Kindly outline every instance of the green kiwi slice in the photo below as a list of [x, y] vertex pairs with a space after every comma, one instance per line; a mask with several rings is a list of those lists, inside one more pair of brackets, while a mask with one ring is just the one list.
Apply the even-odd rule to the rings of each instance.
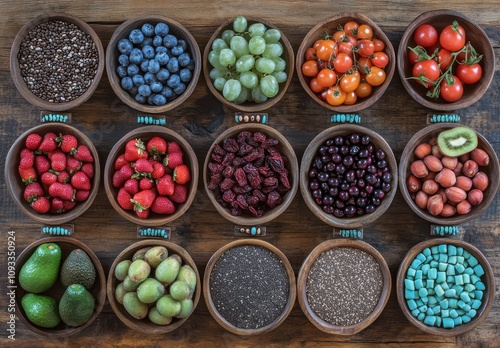
[[439, 148], [442, 153], [447, 156], [454, 157], [462, 155], [471, 151], [477, 147], [478, 143], [476, 132], [468, 127], [459, 126], [448, 130], [444, 131], [439, 134], [437, 139]]

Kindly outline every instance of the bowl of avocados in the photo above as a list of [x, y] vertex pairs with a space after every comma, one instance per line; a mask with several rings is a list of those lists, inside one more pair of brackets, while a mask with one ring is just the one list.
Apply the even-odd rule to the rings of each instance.
[[16, 293], [17, 313], [22, 322], [32, 331], [41, 335], [53, 337], [66, 337], [80, 332], [92, 323], [100, 313], [106, 300], [106, 280], [104, 271], [98, 258], [90, 248], [80, 241], [71, 237], [55, 236], [40, 239], [28, 245], [19, 255], [15, 264], [17, 289]]

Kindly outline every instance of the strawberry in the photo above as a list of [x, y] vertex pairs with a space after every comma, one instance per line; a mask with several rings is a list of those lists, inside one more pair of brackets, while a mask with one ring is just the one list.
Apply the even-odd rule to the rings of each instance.
[[62, 184], [58, 182], [57, 182], [50, 185], [48, 191], [51, 197], [57, 197], [63, 200], [71, 201], [73, 198], [74, 192], [73, 187], [69, 184]]
[[89, 149], [86, 145], [79, 145], [77, 148], [75, 153], [74, 156], [77, 160], [84, 162], [91, 163], [95, 160], [94, 159]]
[[129, 161], [126, 160], [124, 154], [120, 154], [115, 161], [114, 165], [114, 169], [117, 170], [118, 170], [125, 165], [129, 164]]
[[128, 164], [124, 166], [118, 171], [120, 171], [122, 176], [123, 176], [124, 180], [131, 178], [134, 173], [134, 170], [130, 164]]
[[63, 207], [61, 211], [62, 212], [66, 212], [71, 210], [76, 206], [76, 202], [71, 200], [64, 200], [63, 203]]
[[86, 201], [90, 194], [90, 190], [78, 190], [77, 188], [75, 195], [75, 201], [78, 202]]
[[59, 198], [55, 197], [51, 200], [51, 212], [55, 213], [59, 213], [62, 212], [64, 206], [64, 202]]
[[34, 151], [38, 150], [41, 143], [43, 139], [41, 135], [34, 133], [32, 133], [27, 136], [25, 143], [26, 148], [30, 150]]
[[128, 161], [135, 161], [140, 158], [147, 158], [148, 156], [148, 152], [147, 152], [143, 142], [141, 139], [131, 139], [133, 140], [129, 140], [126, 144], [124, 158]]
[[81, 168], [82, 166], [82, 162], [70, 155], [66, 155], [66, 168], [69, 172], [71, 174], [78, 172]]
[[139, 185], [138, 180], [134, 179], [129, 179], [124, 183], [123, 187], [128, 193], [132, 195], [138, 192], [139, 190]]
[[177, 184], [174, 187], [174, 191], [172, 195], [168, 198], [174, 202], [177, 203], [182, 203], [186, 202], [187, 198], [187, 193], [188, 189], [187, 185], [183, 185]]
[[151, 190], [144, 190], [140, 191], [134, 195], [131, 201], [132, 202], [134, 206], [134, 210], [137, 211], [141, 212], [145, 210], [150, 208], [156, 196], [156, 194]]
[[182, 164], [183, 164], [183, 154], [179, 152], [174, 152], [176, 153], [171, 153], [167, 154], [163, 162], [165, 166], [167, 166], [172, 169], [173, 169]]
[[49, 152], [53, 151], [57, 148], [57, 144], [56, 139], [57, 137], [55, 133], [49, 132], [44, 135], [43, 139], [38, 148], [38, 151], [45, 152]]
[[32, 202], [39, 197], [44, 196], [44, 191], [42, 187], [38, 182], [34, 182], [27, 185], [24, 190], [24, 199], [29, 202]]
[[56, 140], [59, 144], [59, 148], [65, 153], [70, 153], [74, 154], [77, 151], [78, 141], [76, 137], [70, 134], [66, 134], [64, 135], [60, 134], [58, 138], [56, 138]]
[[137, 210], [135, 212], [136, 214], [139, 218], [144, 219], [148, 218], [150, 211], [149, 209], [146, 209], [141, 211]]
[[154, 179], [158, 179], [162, 177], [165, 173], [165, 167], [162, 163], [158, 162], [154, 162], [153, 165], [153, 171], [151, 175], [152, 178]]
[[146, 146], [147, 151], [155, 158], [157, 158], [161, 155], [165, 154], [167, 150], [167, 143], [163, 138], [156, 136], [151, 139], [148, 142]]
[[66, 168], [66, 156], [62, 151], [58, 150], [51, 153], [50, 158], [51, 166], [52, 170], [59, 172], [64, 171]]
[[43, 184], [45, 184], [49, 185], [57, 181], [58, 176], [55, 173], [48, 171], [46, 172], [45, 172], [41, 175], [40, 180]]
[[51, 167], [49, 159], [44, 155], [36, 155], [35, 158], [35, 167], [38, 174], [40, 175], [50, 170], [50, 166]]
[[154, 201], [151, 207], [151, 211], [155, 213], [162, 214], [172, 214], [174, 213], [176, 208], [175, 207], [174, 203], [168, 198], [164, 196], [157, 196]]
[[35, 156], [34, 152], [31, 150], [25, 148], [21, 151], [20, 156], [20, 160], [19, 167], [26, 169], [34, 166]]
[[48, 212], [50, 209], [50, 202], [46, 197], [42, 196], [32, 202], [31, 205], [31, 206], [36, 212], [44, 214]]
[[80, 170], [86, 174], [89, 178], [89, 179], [93, 179], [94, 175], [94, 165], [91, 163], [85, 163], [81, 166]]
[[90, 190], [91, 188], [91, 184], [90, 180], [84, 172], [79, 171], [72, 176], [70, 182], [73, 187], [77, 190]]
[[139, 186], [140, 190], [148, 190], [153, 188], [154, 187], [154, 183], [151, 179], [144, 177], [142, 178], [141, 178], [139, 182]]
[[18, 167], [18, 171], [21, 178], [24, 184], [26, 184], [26, 185], [31, 183], [37, 181], [37, 174], [34, 168], [32, 167], [25, 169]]
[[153, 166], [147, 159], [143, 158], [140, 158], [135, 161], [134, 168], [137, 173], [144, 174], [149, 174], [153, 172]]
[[167, 152], [167, 153], [171, 154], [172, 153], [181, 153], [183, 152], [180, 146], [177, 142], [173, 141], [172, 141], [168, 143]]
[[62, 184], [65, 184], [69, 182], [70, 180], [70, 176], [69, 172], [65, 171], [63, 171], [58, 174], [57, 181]]
[[118, 191], [117, 200], [117, 201], [120, 207], [126, 210], [133, 210], [134, 206], [132, 202], [132, 195], [123, 188], [122, 188]]
[[115, 171], [112, 178], [112, 184], [115, 188], [119, 188], [123, 187], [124, 183], [127, 179], [126, 179], [121, 171]]
[[174, 181], [179, 184], [184, 184], [190, 181], [191, 177], [189, 168], [186, 165], [182, 164], [174, 168], [173, 177]]
[[156, 185], [158, 192], [159, 195], [168, 196], [172, 195], [174, 192], [174, 185], [175, 187], [174, 181], [171, 175], [167, 174], [166, 174], [158, 180]]

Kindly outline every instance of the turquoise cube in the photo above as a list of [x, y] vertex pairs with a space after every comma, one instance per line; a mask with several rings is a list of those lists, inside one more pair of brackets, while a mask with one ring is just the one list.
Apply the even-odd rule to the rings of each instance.
[[461, 255], [459, 256], [463, 255], [464, 250], [463, 247], [458, 246], [456, 250], [457, 250], [457, 255]]
[[468, 293], [464, 291], [460, 295], [460, 299], [464, 301], [465, 303], [469, 303], [471, 300], [471, 299]]
[[481, 301], [476, 299], [477, 300], [472, 301], [471, 307], [472, 309], [476, 309], [476, 310], [480, 307], [482, 303]]
[[431, 249], [427, 247], [423, 249], [422, 252], [425, 256], [430, 256], [431, 254]]
[[445, 292], [440, 284], [439, 284], [435, 286], [434, 289], [437, 296], [442, 296], [446, 293]]
[[457, 303], [459, 302], [457, 301], [459, 300], [451, 298], [453, 299], [449, 299], [448, 304], [449, 302], [449, 308], [453, 309], [457, 309], [458, 307]]
[[433, 254], [437, 254], [439, 253], [439, 249], [438, 246], [435, 245], [430, 248], [431, 249], [431, 253]]
[[444, 318], [443, 321], [443, 326], [444, 328], [448, 328], [450, 329], [454, 328], [455, 324], [454, 326], [454, 320], [451, 318]]
[[445, 291], [445, 296], [449, 298], [453, 298], [453, 297], [457, 296], [457, 293], [455, 289], [449, 289]]
[[442, 244], [438, 246], [439, 253], [447, 253], [447, 246], [446, 244]]
[[458, 317], [458, 314], [456, 310], [454, 309], [453, 309], [449, 311], [449, 314], [451, 318], [455, 318]]
[[439, 262], [438, 270], [442, 272], [446, 271], [448, 266], [449, 265], [445, 262]]
[[467, 317], [468, 316], [471, 318], [475, 317], [477, 313], [478, 312], [474, 309], [472, 309], [467, 313]]
[[475, 272], [475, 274], [479, 277], [480, 277], [485, 274], [483, 267], [479, 264], [473, 267], [473, 268]]
[[435, 315], [440, 313], [441, 309], [442, 308], [438, 305], [437, 305], [433, 307], [432, 308], [433, 314], [435, 314]]
[[467, 323], [471, 321], [471, 317], [467, 316], [469, 315], [464, 315], [460, 318], [462, 318], [462, 322], [465, 323]]
[[464, 285], [464, 283], [463, 276], [461, 275], [457, 275], [453, 278], [455, 278], [455, 283], [458, 285]]
[[446, 273], [443, 271], [439, 271], [441, 272], [437, 272], [437, 277], [436, 279], [437, 283], [441, 283], [446, 281]]
[[422, 279], [419, 278], [414, 281], [414, 286], [416, 290], [417, 290], [423, 287], [423, 283]]
[[469, 284], [470, 282], [470, 275], [466, 273], [463, 273], [462, 275], [464, 283], [465, 284]]
[[475, 283], [475, 285], [478, 291], [479, 290], [484, 291], [486, 288], [483, 282], [479, 281], [480, 282]]
[[474, 292], [475, 298], [476, 299], [480, 301], [482, 300], [483, 296], [483, 291], [479, 290], [475, 290]]
[[452, 256], [457, 255], [457, 248], [453, 245], [449, 245], [448, 248], [448, 255]]
[[448, 264], [446, 272], [447, 275], [455, 275], [455, 269], [454, 265], [450, 264]]
[[455, 256], [449, 256], [448, 259], [447, 263], [448, 262], [450, 264], [451, 264], [455, 265], [457, 262], [457, 257]]
[[421, 268], [423, 275], [427, 275], [430, 268], [430, 265], [428, 264], [423, 264]]
[[408, 276], [413, 278], [415, 276], [416, 270], [414, 268], [410, 267], [411, 268], [408, 268], [407, 274]]
[[419, 296], [422, 298], [422, 301], [424, 298], [427, 299], [428, 291], [425, 287], [421, 287], [418, 291]]
[[417, 269], [419, 268], [422, 262], [421, 260], [420, 262], [420, 260], [416, 258], [412, 261], [411, 266], [412, 268]]
[[437, 317], [433, 316], [428, 315], [424, 320], [424, 324], [431, 326], [434, 326], [436, 322], [436, 318]]
[[416, 297], [416, 292], [413, 290], [411, 290], [405, 289], [405, 299], [409, 300], [410, 299], [415, 299]]
[[409, 310], [411, 311], [417, 308], [417, 304], [416, 304], [415, 300], [411, 299], [412, 300], [408, 300], [407, 303]]
[[425, 260], [426, 262], [426, 257], [423, 253], [419, 253], [416, 258], [421, 261], [422, 264]]
[[426, 288], [429, 289], [433, 289], [434, 287], [434, 280], [430, 279], [427, 279], [426, 282]]
[[444, 310], [446, 309], [442, 309], [441, 312], [441, 316], [442, 318], [446, 318], [449, 317], [449, 311], [448, 309]]
[[473, 267], [477, 265], [478, 265], [479, 261], [478, 263], [477, 257], [476, 259], [473, 255], [470, 255], [467, 259], [467, 261], [469, 265], [469, 266]]
[[415, 290], [415, 286], [414, 281], [407, 278], [404, 281], [405, 287], [406, 289], [411, 290]]
[[448, 309], [449, 303], [447, 299], [445, 299], [439, 302], [439, 307], [440, 305], [441, 309]]
[[438, 302], [435, 296], [428, 296], [428, 305], [432, 306], [438, 303]]
[[462, 318], [463, 317], [459, 316], [455, 318], [454, 317], [454, 322], [455, 326], [461, 325], [462, 323]]
[[439, 262], [444, 263], [448, 263], [448, 255], [443, 253], [440, 253], [439, 256]]
[[435, 268], [430, 268], [427, 273], [427, 275], [428, 279], [432, 280], [436, 280], [437, 278], [437, 269]]
[[416, 270], [415, 279], [422, 279], [423, 275], [422, 271], [420, 270]]

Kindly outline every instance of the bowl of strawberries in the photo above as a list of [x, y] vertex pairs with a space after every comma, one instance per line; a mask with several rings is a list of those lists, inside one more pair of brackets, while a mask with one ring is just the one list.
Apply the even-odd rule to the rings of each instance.
[[122, 137], [112, 148], [106, 161], [104, 172], [104, 184], [107, 197], [115, 210], [122, 216], [130, 221], [143, 226], [159, 226], [164, 225], [178, 218], [188, 210], [195, 197], [198, 180], [198, 160], [192, 148], [186, 140], [176, 132], [161, 126], [144, 126], [131, 131]]
[[70, 125], [61, 123], [44, 123], [28, 130], [19, 136], [11, 147], [6, 157], [5, 176], [8, 192], [21, 211], [33, 220], [50, 225], [63, 224], [76, 218], [85, 212], [92, 204], [98, 192], [100, 180], [100, 167], [98, 153], [91, 140], [82, 132]]

